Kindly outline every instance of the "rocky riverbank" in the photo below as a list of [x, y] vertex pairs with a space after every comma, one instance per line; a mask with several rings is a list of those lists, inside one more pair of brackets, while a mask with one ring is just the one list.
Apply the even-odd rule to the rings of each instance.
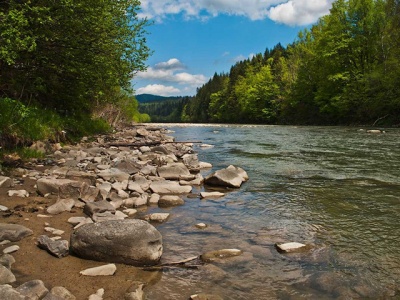
[[[155, 284], [159, 279], [162, 260], [162, 236], [152, 224], [167, 222], [172, 209], [161, 213], [145, 214], [146, 207], [153, 206], [168, 208], [178, 205], [184, 205], [187, 198], [221, 197], [223, 193], [210, 193], [192, 194], [192, 186], [206, 184], [237, 188], [249, 178], [243, 169], [232, 166], [217, 171], [204, 178], [199, 171], [205, 168], [211, 170], [211, 164], [199, 161], [190, 142], [177, 142], [161, 128], [137, 126], [108, 135], [82, 139], [80, 144], [64, 146], [38, 143], [34, 145], [37, 150], [51, 152], [43, 160], [30, 163], [14, 170], [6, 176], [0, 176], [0, 250], [4, 253], [0, 260], [0, 299], [143, 299], [143, 287]], [[240, 255], [242, 251], [235, 249], [224, 249], [219, 256], [218, 249], [211, 257], [228, 258]], [[206, 261], [210, 261], [210, 254], [205, 254], [194, 259]], [[146, 271], [142, 266], [156, 265], [153, 271]], [[193, 224], [194, 228], [200, 229], [206, 224]]]

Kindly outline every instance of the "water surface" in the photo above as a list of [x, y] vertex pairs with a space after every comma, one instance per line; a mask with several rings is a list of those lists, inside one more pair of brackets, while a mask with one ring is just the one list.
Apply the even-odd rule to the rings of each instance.
[[[387, 130], [385, 134], [369, 134], [356, 128], [332, 127], [252, 126], [169, 126], [178, 141], [189, 141], [198, 140], [215, 146], [209, 150], [194, 146], [201, 160], [212, 163], [214, 171], [232, 164], [244, 168], [251, 179], [239, 189], [228, 191], [225, 197], [217, 200], [186, 199], [185, 206], [170, 209], [172, 216], [169, 221], [156, 227], [161, 231], [164, 241], [164, 260], [179, 260], [208, 251], [224, 248], [237, 248], [245, 251], [240, 259], [199, 270], [173, 269], [164, 271], [161, 280], [147, 289], [147, 299], [186, 299], [193, 294], [202, 292], [218, 294], [225, 299], [296, 299], [379, 298], [383, 299], [399, 297], [400, 271], [400, 224], [398, 220], [400, 208], [400, 130], [394, 129]], [[280, 255], [274, 248], [274, 243], [295, 241], [314, 245], [308, 253]], [[199, 221], [211, 226], [203, 232], [193, 227]], [[194, 194], [202, 191], [204, 187], [195, 189]], [[154, 207], [153, 211], [162, 210]]]

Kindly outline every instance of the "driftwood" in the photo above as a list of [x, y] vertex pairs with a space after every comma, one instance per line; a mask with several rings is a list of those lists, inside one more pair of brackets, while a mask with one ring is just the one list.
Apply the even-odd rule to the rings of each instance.
[[389, 114], [386, 115], [382, 117], [379, 117], [373, 124], [372, 126], [375, 126], [379, 121], [388, 117], [389, 116], [391, 115]]
[[105, 145], [111, 147], [111, 146], [118, 147], [134, 147], [151, 146], [155, 146], [163, 144], [174, 143], [180, 144], [193, 143], [203, 143], [200, 141], [172, 141], [174, 142], [168, 141], [150, 141], [146, 142], [128, 143], [109, 143]]
[[175, 262], [168, 262], [149, 267], [142, 268], [147, 271], [151, 271], [160, 270], [166, 267], [169, 268], [179, 268], [196, 269], [202, 265], [200, 264], [192, 264], [188, 265], [185, 263], [191, 262], [200, 258], [200, 256], [193, 256], [195, 257], [190, 257], [186, 259]]

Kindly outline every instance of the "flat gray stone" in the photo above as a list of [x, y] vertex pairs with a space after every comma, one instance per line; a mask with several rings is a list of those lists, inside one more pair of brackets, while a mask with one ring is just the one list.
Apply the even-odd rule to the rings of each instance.
[[59, 200], [55, 203], [47, 208], [47, 213], [55, 215], [61, 213], [65, 211], [71, 211], [75, 204], [75, 200], [70, 198], [66, 198], [68, 199], [61, 199]]
[[61, 286], [55, 286], [57, 287], [53, 287], [50, 291], [50, 293], [61, 298], [65, 300], [76, 300], [76, 298], [70, 291], [65, 288]]
[[13, 185], [11, 184], [13, 183], [11, 178], [10, 177], [0, 176], [0, 187], [9, 188]]
[[101, 266], [100, 266], [87, 269], [80, 271], [80, 274], [86, 276], [110, 276], [115, 274], [117, 268], [115, 264], [109, 264]]
[[192, 188], [191, 186], [181, 186], [178, 182], [174, 181], [165, 180], [161, 180], [159, 181], [153, 181], [150, 186], [150, 190], [151, 189], [153, 193], [162, 194], [187, 194], [191, 192]]
[[301, 243], [295, 242], [288, 242], [290, 243], [275, 244], [276, 247], [279, 252], [288, 253], [293, 252], [297, 252], [306, 250], [307, 246], [307, 245]]
[[0, 285], [2, 284], [6, 284], [15, 282], [16, 280], [15, 276], [14, 275], [9, 269], [2, 265], [0, 265]]
[[217, 198], [225, 196], [225, 194], [220, 192], [201, 192], [200, 194], [201, 198]]
[[184, 205], [185, 202], [184, 201], [181, 197], [174, 195], [163, 195], [158, 202], [158, 206], [161, 207], [168, 207], [175, 206]]
[[129, 180], [130, 174], [127, 173], [120, 170], [116, 168], [111, 168], [107, 170], [103, 170], [98, 173], [98, 176], [102, 178], [107, 181], [119, 181], [121, 182], [125, 180]]
[[69, 246], [68, 241], [64, 240], [57, 240], [55, 241], [45, 235], [42, 235], [38, 237], [38, 247], [45, 250], [52, 255], [58, 258], [66, 257], [69, 253]]
[[18, 287], [17, 286], [16, 291], [25, 296], [29, 299], [36, 300], [42, 299], [49, 291], [48, 290], [45, 286], [42, 280], [32, 280], [27, 282], [26, 282]]
[[104, 200], [96, 202], [92, 202], [86, 203], [83, 212], [89, 216], [91, 216], [95, 213], [100, 213], [108, 211], [111, 212], [115, 212], [115, 210], [114, 206], [109, 203], [108, 201]]
[[10, 254], [15, 252], [19, 250], [21, 248], [17, 245], [13, 245], [8, 247], [4, 249], [3, 248], [3, 253], [6, 254]]
[[222, 249], [220, 250], [210, 251], [203, 254], [200, 257], [202, 261], [207, 262], [219, 261], [224, 259], [241, 255], [243, 253], [241, 250], [237, 249]]
[[122, 263], [141, 266], [146, 265], [153, 265], [158, 262], [162, 254], [162, 237], [158, 230], [147, 222], [142, 220], [132, 219], [124, 219], [126, 220], [107, 221], [99, 223], [88, 224], [79, 228], [72, 233], [71, 238], [71, 249], [77, 256], [82, 258], [115, 263]]
[[146, 221], [156, 222], [161, 223], [165, 222], [169, 217], [171, 215], [168, 213], [155, 213], [147, 215], [144, 217]]
[[159, 176], [166, 179], [171, 180], [178, 180], [182, 177], [191, 175], [188, 168], [182, 163], [174, 163], [172, 164], [167, 164], [166, 166], [162, 166], [157, 169]]
[[22, 295], [13, 288], [12, 287], [11, 285], [5, 284], [0, 284], [0, 299], [9, 300], [26, 300], [26, 297]]
[[9, 254], [2, 254], [4, 255], [0, 256], [0, 264], [4, 266], [9, 269], [11, 269], [12, 264], [16, 263], [15, 262], [15, 260], [13, 256]]
[[21, 240], [23, 238], [33, 234], [33, 231], [29, 229], [24, 226], [16, 224], [12, 224], [0, 223], [0, 241], [7, 240], [14, 242]]

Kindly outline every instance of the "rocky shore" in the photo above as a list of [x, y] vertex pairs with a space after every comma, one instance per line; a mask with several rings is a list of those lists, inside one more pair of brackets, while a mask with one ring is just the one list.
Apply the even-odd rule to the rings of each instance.
[[[153, 224], [168, 222], [173, 206], [184, 205], [187, 198], [222, 197], [224, 193], [218, 192], [192, 194], [192, 187], [204, 184], [233, 188], [238, 188], [249, 178], [242, 168], [231, 166], [211, 173], [211, 164], [200, 162], [190, 142], [177, 142], [162, 128], [139, 126], [126, 128], [113, 134], [83, 139], [79, 144], [66, 146], [37, 143], [32, 148], [48, 153], [46, 158], [12, 170], [11, 174], [0, 174], [0, 288], [0, 299], [144, 299], [145, 287], [156, 283], [165, 264], [162, 260], [163, 243], [161, 235]], [[216, 251], [176, 263], [182, 265], [194, 261], [197, 267], [204, 263], [241, 255], [242, 251], [235, 249], [216, 249]], [[169, 209], [164, 212], [149, 214], [138, 213], [148, 206], [156, 206]], [[193, 295], [191, 299], [207, 299], [210, 295]], [[210, 174], [205, 178], [199, 172], [203, 169], [208, 169]], [[207, 224], [192, 224], [199, 230]]]

